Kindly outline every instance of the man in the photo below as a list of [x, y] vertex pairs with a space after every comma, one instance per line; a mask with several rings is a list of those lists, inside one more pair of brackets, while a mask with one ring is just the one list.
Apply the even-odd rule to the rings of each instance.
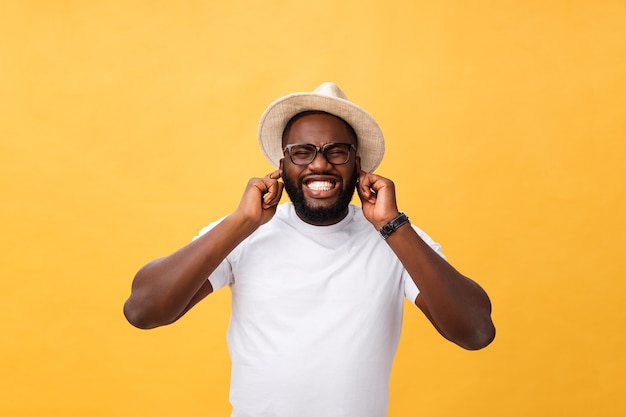
[[[250, 179], [236, 212], [205, 228], [195, 240], [170, 256], [148, 263], [136, 274], [124, 311], [130, 323], [144, 329], [173, 323], [212, 291], [228, 285], [232, 293], [232, 315], [227, 337], [232, 362], [231, 401], [235, 417], [322, 417], [344, 416], [375, 417], [387, 415], [389, 375], [400, 334], [404, 296], [413, 301], [444, 337], [466, 349], [483, 349], [495, 336], [489, 297], [476, 283], [457, 272], [443, 257], [439, 246], [397, 209], [394, 182], [372, 173], [382, 160], [385, 140], [377, 123], [366, 111], [350, 102], [336, 84], [324, 83], [312, 93], [294, 93], [272, 103], [261, 118], [258, 137], [264, 154], [278, 169], [263, 178]], [[361, 201], [361, 207], [349, 204], [355, 188]], [[284, 187], [292, 202], [278, 205]]]

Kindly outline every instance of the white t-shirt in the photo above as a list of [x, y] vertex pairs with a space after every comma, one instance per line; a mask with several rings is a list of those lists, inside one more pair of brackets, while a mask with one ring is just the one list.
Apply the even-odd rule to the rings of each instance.
[[[232, 312], [227, 338], [232, 364], [231, 392], [230, 397], [234, 417], [381, 417], [386, 415], [388, 402], [388, 386], [392, 363], [400, 336], [404, 296], [413, 302], [419, 291], [395, 254], [363, 215], [360, 207], [351, 205], [348, 216], [339, 223], [329, 226], [314, 226], [299, 220], [291, 202], [278, 206], [276, 215], [233, 250], [209, 278], [214, 290], [229, 285], [232, 293]], [[415, 228], [423, 239], [442, 256], [440, 246], [420, 230]], [[215, 223], [200, 231], [205, 234]]]

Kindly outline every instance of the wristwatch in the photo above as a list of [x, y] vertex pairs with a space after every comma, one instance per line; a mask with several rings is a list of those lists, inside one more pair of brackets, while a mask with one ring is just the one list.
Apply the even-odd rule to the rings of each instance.
[[402, 225], [409, 222], [409, 218], [401, 211], [398, 216], [382, 227], [380, 231], [381, 237], [385, 240]]

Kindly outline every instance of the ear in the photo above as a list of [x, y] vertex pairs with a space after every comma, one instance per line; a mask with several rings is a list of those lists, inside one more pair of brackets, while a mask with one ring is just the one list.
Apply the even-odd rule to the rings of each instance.
[[358, 175], [361, 171], [361, 160], [360, 156], [356, 156], [355, 159], [355, 168]]
[[283, 167], [284, 158], [283, 158], [281, 159], [280, 159], [279, 163], [279, 167], [278, 167], [281, 172], [281, 175], [282, 177]]

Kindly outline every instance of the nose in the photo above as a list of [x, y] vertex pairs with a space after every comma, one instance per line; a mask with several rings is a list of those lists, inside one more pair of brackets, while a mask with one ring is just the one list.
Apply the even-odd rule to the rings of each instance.
[[314, 158], [309, 165], [310, 169], [314, 170], [315, 171], [322, 171], [327, 170], [333, 167], [333, 166], [322, 152], [317, 152], [317, 153]]

